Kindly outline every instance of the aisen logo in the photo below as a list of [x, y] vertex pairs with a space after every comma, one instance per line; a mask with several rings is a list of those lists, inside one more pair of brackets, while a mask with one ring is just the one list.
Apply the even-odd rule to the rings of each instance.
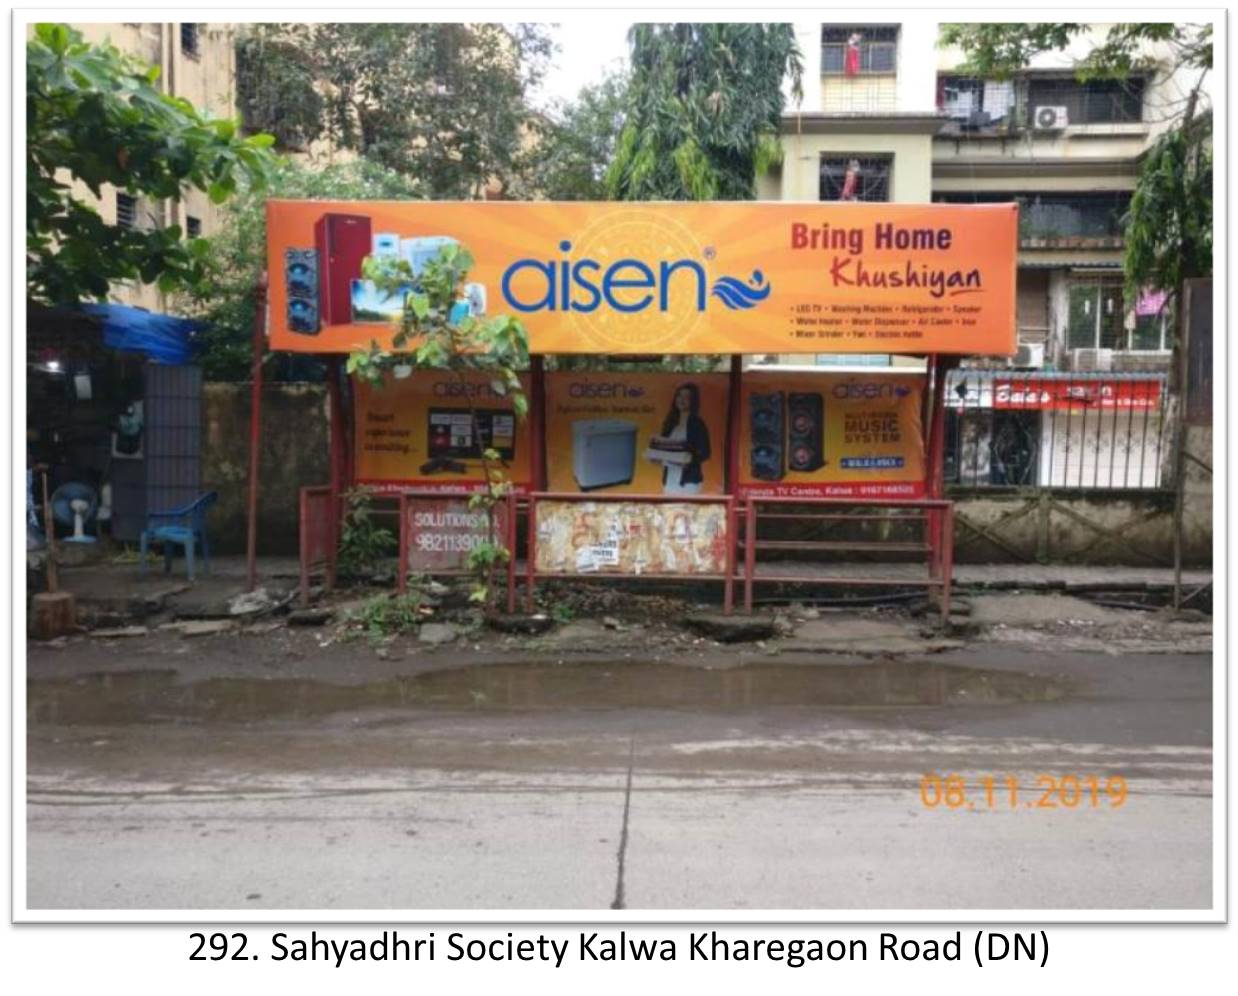
[[839, 400], [874, 399], [881, 398], [901, 398], [910, 393], [910, 389], [905, 385], [887, 382], [883, 383], [874, 381], [853, 381], [837, 384], [832, 391], [833, 397]]
[[573, 398], [641, 398], [645, 393], [644, 388], [619, 382], [603, 382], [599, 383], [583, 382], [572, 382], [569, 387], [569, 395]]
[[760, 271], [755, 271], [747, 285], [732, 277], [719, 277], [711, 291], [704, 265], [690, 258], [663, 260], [653, 265], [633, 257], [623, 257], [607, 265], [594, 258], [571, 259], [572, 242], [563, 239], [558, 246], [565, 258], [555, 259], [522, 258], [511, 264], [502, 274], [501, 291], [506, 302], [519, 312], [566, 311], [590, 314], [604, 307], [620, 313], [640, 313], [652, 307], [664, 313], [688, 308], [704, 313], [710, 293], [730, 308], [751, 308], [770, 295], [770, 286]]

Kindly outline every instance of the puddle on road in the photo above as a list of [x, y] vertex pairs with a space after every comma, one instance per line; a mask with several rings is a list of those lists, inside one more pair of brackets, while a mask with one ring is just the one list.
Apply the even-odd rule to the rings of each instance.
[[1056, 701], [1069, 691], [1066, 681], [1019, 673], [919, 662], [888, 661], [859, 665], [752, 664], [730, 669], [707, 669], [625, 661], [550, 665], [488, 665], [436, 671], [348, 686], [304, 679], [218, 678], [186, 682], [172, 670], [96, 673], [69, 680], [33, 680], [28, 683], [28, 722], [32, 724], [120, 724], [144, 722], [207, 721], [243, 722], [270, 719], [307, 718], [366, 709], [435, 709], [497, 711], [646, 708], [709, 711], [774, 706], [800, 706], [841, 709], [987, 705]]

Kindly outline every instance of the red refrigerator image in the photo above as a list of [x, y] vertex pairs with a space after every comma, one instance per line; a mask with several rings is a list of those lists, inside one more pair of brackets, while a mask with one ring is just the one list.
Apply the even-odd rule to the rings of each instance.
[[323, 325], [341, 325], [351, 323], [351, 281], [360, 278], [363, 259], [371, 253], [372, 242], [370, 218], [358, 215], [330, 213], [322, 215], [315, 225], [315, 240], [320, 262], [320, 308]]

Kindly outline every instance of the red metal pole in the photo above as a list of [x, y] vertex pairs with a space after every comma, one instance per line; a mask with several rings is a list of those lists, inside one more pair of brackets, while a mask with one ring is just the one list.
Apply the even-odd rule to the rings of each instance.
[[733, 612], [734, 592], [734, 579], [736, 562], [737, 542], [736, 528], [737, 530], [736, 499], [732, 494], [728, 499], [726, 512], [727, 532], [728, 530], [724, 590], [724, 614], [729, 615]]
[[528, 503], [526, 581], [526, 612], [532, 614], [534, 607], [534, 596], [536, 545], [536, 510], [537, 498], [536, 494], [530, 494]]
[[725, 479], [726, 489], [733, 493], [738, 490], [739, 470], [740, 436], [742, 412], [742, 355], [736, 354], [731, 357], [728, 399], [727, 449], [726, 454]]
[[943, 535], [941, 546], [942, 552], [942, 611], [943, 621], [949, 622], [951, 603], [951, 592], [953, 561], [953, 506], [949, 505], [942, 511]]
[[547, 491], [545, 447], [545, 369], [544, 356], [536, 354], [530, 357], [531, 375], [531, 392], [529, 414], [530, 421], [531, 453], [531, 491]]
[[299, 547], [299, 590], [302, 603], [308, 603], [309, 583], [309, 578], [307, 557], [308, 543], [308, 523], [306, 490], [303, 486], [299, 491], [298, 510], [299, 516], [298, 525]]
[[267, 276], [264, 271], [254, 291], [255, 311], [252, 348], [250, 434], [249, 473], [249, 490], [247, 500], [247, 532], [246, 575], [247, 591], [253, 591], [257, 585], [257, 567], [256, 560], [258, 497], [260, 462], [260, 446], [262, 367], [265, 351], [265, 327], [267, 292]]
[[514, 614], [516, 603], [516, 570], [517, 504], [514, 492], [509, 491], [506, 497], [506, 546], [509, 553], [507, 567], [507, 611], [509, 615]]
[[343, 408], [340, 385], [341, 357], [333, 356], [328, 360], [327, 375], [327, 386], [329, 425], [329, 456], [330, 516], [329, 520], [330, 536], [328, 555], [328, 574], [333, 580], [343, 511], [341, 496], [345, 474], [344, 454]]
[[753, 592], [755, 568], [756, 538], [756, 502], [750, 498], [746, 503], [745, 512], [745, 528], [744, 532], [745, 550], [744, 604], [746, 613], [751, 613], [753, 608]]
[[406, 493], [400, 492], [398, 499], [398, 550], [397, 573], [397, 586], [399, 594], [403, 595], [406, 591], [407, 584], [408, 544], [409, 540], [408, 517], [408, 499]]

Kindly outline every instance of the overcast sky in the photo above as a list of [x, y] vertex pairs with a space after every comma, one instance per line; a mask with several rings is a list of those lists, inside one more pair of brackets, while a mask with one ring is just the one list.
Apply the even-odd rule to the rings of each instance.
[[541, 103], [557, 98], [568, 99], [574, 98], [582, 86], [601, 80], [607, 70], [621, 67], [626, 63], [627, 47], [626, 37], [630, 22], [620, 19], [602, 20], [596, 14], [589, 20], [567, 21], [552, 28], [552, 34], [561, 49], [554, 57], [538, 98]]

